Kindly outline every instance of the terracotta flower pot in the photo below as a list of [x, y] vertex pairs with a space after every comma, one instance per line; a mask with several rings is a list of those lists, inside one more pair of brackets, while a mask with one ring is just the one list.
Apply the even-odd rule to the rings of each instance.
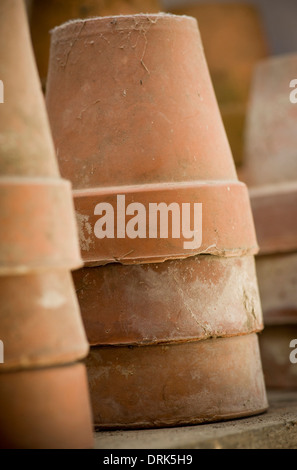
[[[0, 365], [0, 448], [65, 448], [92, 447], [91, 417], [85, 369], [81, 364], [54, 368], [50, 366], [65, 363], [71, 363], [87, 354], [88, 347], [79, 315], [79, 311], [68, 269], [79, 266], [81, 261], [75, 226], [70, 184], [60, 178], [46, 114], [45, 107], [31, 48], [24, 2], [19, 0], [1, 0], [0, 11], [0, 75], [3, 80], [5, 101], [0, 110], [0, 144], [1, 150], [0, 173], [0, 222], [1, 226], [0, 245], [0, 334], [4, 349], [4, 363]], [[47, 366], [44, 370], [36, 367]]]
[[253, 257], [223, 258], [208, 256], [197, 256], [186, 260], [168, 261], [164, 263], [134, 266], [120, 266], [115, 264], [103, 267], [82, 269], [73, 273], [77, 293], [90, 345], [146, 344], [180, 342], [206, 339], [212, 337], [223, 337], [246, 334], [262, 330], [263, 326]]
[[162, 346], [102, 348], [93, 348], [87, 362], [91, 395], [95, 424], [100, 428], [140, 428], [170, 426], [208, 422], [247, 416], [265, 411], [267, 407], [267, 403], [256, 334], [240, 337], [209, 340], [184, 344]]
[[[295, 309], [294, 281], [295, 277], [296, 255], [292, 253], [297, 250], [297, 226], [296, 221], [297, 181], [296, 174], [297, 168], [295, 155], [297, 141], [295, 127], [297, 120], [297, 106], [290, 101], [290, 83], [296, 70], [297, 60], [297, 55], [288, 55], [267, 60], [258, 65], [255, 73], [246, 132], [246, 160], [242, 175], [251, 188], [250, 193], [257, 234], [260, 247], [260, 254], [273, 255], [257, 258], [258, 274], [264, 311], [268, 321], [272, 311], [285, 314], [290, 310]], [[276, 255], [287, 252], [291, 254], [285, 255]]]
[[172, 11], [177, 14], [185, 14], [197, 18], [204, 45], [205, 54], [208, 63], [216, 94], [236, 164], [242, 164], [243, 152], [245, 115], [254, 66], [260, 60], [267, 56], [268, 48], [264, 29], [257, 9], [250, 4], [226, 3], [221, 4], [205, 2], [201, 4], [190, 6], [183, 6]]
[[115, 15], [158, 12], [161, 8], [158, 0], [69, 0], [65, 1], [61, 0], [33, 0], [33, 4], [31, 8], [31, 31], [34, 49], [39, 72], [42, 82], [45, 83], [47, 73], [49, 57], [50, 41], [49, 31], [56, 26], [68, 20], [98, 16]]
[[85, 369], [82, 364], [69, 366], [0, 374], [0, 448], [29, 449], [62, 449], [91, 448], [93, 444], [92, 430], [90, 426], [91, 414], [88, 397], [87, 379]]
[[287, 324], [284, 321], [282, 325], [268, 325], [260, 337], [260, 346], [264, 372], [267, 388], [276, 389], [297, 389], [297, 364], [290, 361], [290, 355], [293, 350], [290, 346], [290, 344], [293, 339], [297, 339], [297, 314], [294, 319], [295, 325], [292, 321]]
[[251, 199], [255, 220], [258, 239], [261, 253], [289, 252], [297, 249], [297, 226], [295, 222], [297, 217], [296, 203], [297, 197], [297, 180], [296, 176], [297, 166], [295, 157], [297, 140], [295, 129], [297, 118], [297, 106], [290, 101], [290, 83], [295, 76], [297, 61], [297, 55], [288, 55], [267, 60], [258, 65], [255, 74], [251, 97], [250, 108], [246, 131], [246, 163], [241, 175], [251, 188]]
[[4, 102], [1, 106], [0, 119], [1, 134], [0, 139], [1, 152], [0, 173], [0, 222], [2, 229], [0, 239], [0, 274], [16, 274], [53, 267], [76, 268], [81, 264], [71, 197], [71, 186], [60, 178], [49, 128], [44, 101], [33, 56], [23, 2], [3, 0], [1, 4], [0, 27], [0, 75], [4, 85]]
[[70, 273], [62, 271], [46, 271], [46, 272], [33, 275], [21, 276], [0, 277], [0, 337], [4, 345], [4, 363], [0, 365], [0, 373], [13, 368], [30, 368], [70, 362], [85, 357], [88, 352], [88, 346], [83, 327]]
[[290, 351], [289, 347], [290, 341], [296, 337], [297, 310], [296, 283], [297, 260], [296, 256], [297, 245], [296, 204], [297, 200], [296, 155], [296, 136], [297, 106], [290, 100], [292, 90], [289, 83], [295, 78], [297, 55], [288, 55], [267, 60], [258, 65], [255, 72], [246, 131], [246, 160], [241, 175], [251, 187], [250, 192], [252, 206], [261, 255], [256, 260], [257, 272], [265, 322], [268, 326], [260, 341], [263, 359], [263, 367], [268, 387], [289, 388], [297, 385], [297, 369], [289, 360]]
[[290, 86], [291, 81], [296, 78], [297, 54], [289, 54], [268, 59], [258, 64], [255, 70], [250, 100], [246, 131], [245, 165], [242, 174], [247, 184], [251, 187], [291, 182], [295, 184], [297, 174], [296, 147], [297, 138], [296, 136], [297, 106], [290, 101], [290, 95], [293, 90]]
[[[102, 18], [73, 22], [57, 28], [53, 31], [47, 93], [47, 104], [56, 148], [62, 175], [73, 182], [74, 198], [79, 225], [82, 254], [85, 264], [93, 266], [113, 262], [127, 264], [151, 262], [187, 257], [202, 253], [230, 256], [256, 253], [257, 246], [246, 187], [238, 182], [229, 146], [220, 117], [203, 52], [196, 21], [192, 18], [161, 14]], [[119, 196], [124, 197], [127, 206], [134, 201], [143, 205], [147, 219], [151, 203], [198, 203], [202, 203], [203, 233], [201, 243], [185, 249], [183, 237], [150, 237], [148, 233], [149, 222], [140, 238], [130, 238], [121, 234], [123, 222], [119, 221], [120, 214], [125, 214], [125, 208], [118, 206]], [[111, 204], [115, 217], [115, 228], [119, 237], [99, 239], [94, 228], [98, 218], [96, 206], [101, 203]], [[178, 227], [174, 221], [171, 229]]]

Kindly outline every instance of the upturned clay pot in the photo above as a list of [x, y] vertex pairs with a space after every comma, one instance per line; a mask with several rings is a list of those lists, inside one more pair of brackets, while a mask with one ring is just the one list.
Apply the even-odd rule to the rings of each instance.
[[[153, 262], [186, 257], [201, 253], [220, 254], [231, 256], [256, 253], [257, 246], [246, 187], [238, 182], [230, 150], [220, 116], [205, 60], [196, 21], [192, 18], [161, 14], [102, 18], [68, 23], [53, 31], [47, 93], [47, 104], [60, 167], [63, 176], [68, 178], [73, 182], [75, 206], [80, 227], [80, 238], [83, 259], [87, 265], [98, 265], [113, 262], [127, 264]], [[133, 240], [122, 233], [115, 238], [108, 237], [100, 239], [95, 236], [94, 225], [98, 219], [96, 206], [101, 203], [110, 204], [116, 217], [115, 228], [119, 229], [119, 214], [126, 215], [125, 209], [117, 207], [118, 196], [125, 196], [126, 203], [135, 202], [142, 204], [147, 214], [150, 203], [202, 203], [203, 235], [200, 246], [185, 248], [181, 235], [174, 238], [148, 237], [147, 233]]]
[[0, 176], [19, 177], [36, 177], [59, 178], [59, 172], [49, 128], [47, 116], [33, 54], [23, 2], [16, 0], [3, 0], [0, 7], [1, 11], [0, 20], [0, 76], [4, 86], [4, 102], [1, 106], [0, 117], [0, 143], [1, 149]]
[[0, 137], [1, 156], [0, 167], [0, 219], [1, 229], [0, 274], [18, 274], [48, 267], [76, 268], [82, 264], [77, 240], [70, 185], [60, 178], [43, 98], [31, 47], [25, 11], [23, 2], [16, 0], [2, 0], [0, 8], [0, 75], [4, 88], [4, 102], [1, 106], [0, 119], [1, 132]]
[[0, 277], [0, 338], [4, 345], [4, 363], [0, 365], [0, 373], [14, 368], [21, 369], [67, 363], [85, 357], [88, 352], [88, 346], [83, 327], [70, 273], [62, 271], [47, 271], [36, 275]]
[[257, 66], [254, 79], [246, 130], [245, 165], [241, 173], [242, 177], [252, 189], [250, 192], [258, 239], [260, 247], [260, 254], [270, 254], [280, 252], [288, 252], [297, 250], [297, 226], [296, 222], [297, 178], [296, 148], [297, 140], [295, 127], [297, 120], [297, 107], [290, 99], [290, 93], [295, 90], [290, 89], [290, 84], [295, 75], [297, 63], [297, 55], [289, 55], [266, 60]]
[[293, 339], [297, 339], [297, 314], [294, 320], [296, 324], [287, 324], [283, 321], [283, 325], [268, 325], [260, 337], [260, 346], [264, 375], [267, 388], [280, 389], [297, 389], [297, 364], [290, 361], [290, 354], [294, 352], [290, 345]]
[[89, 401], [85, 368], [82, 364], [78, 364], [64, 367], [25, 371], [0, 374], [0, 449], [69, 449], [92, 448], [93, 444], [91, 421], [91, 411]]
[[68, 20], [98, 16], [115, 15], [158, 12], [161, 8], [158, 0], [67, 0], [66, 2], [61, 0], [33, 0], [33, 4], [31, 8], [31, 32], [36, 59], [39, 72], [42, 82], [45, 83], [47, 72], [49, 59], [50, 39], [49, 31], [56, 26]]
[[297, 370], [289, 360], [290, 351], [289, 345], [296, 332], [297, 316], [296, 276], [297, 262], [297, 237], [296, 210], [297, 194], [296, 135], [297, 109], [291, 94], [294, 90], [290, 86], [296, 72], [297, 58], [295, 54], [266, 60], [257, 66], [253, 84], [246, 131], [246, 159], [241, 175], [250, 186], [251, 201], [261, 255], [256, 260], [257, 273], [265, 323], [268, 325], [260, 340], [263, 360], [263, 367], [268, 387], [289, 388], [297, 385]]
[[131, 266], [112, 265], [94, 268], [85, 268], [73, 273], [76, 289], [89, 342], [93, 345], [146, 344], [179, 342], [202, 340], [213, 337], [223, 337], [246, 334], [262, 330], [263, 325], [253, 257], [227, 258], [208, 256], [198, 256], [185, 260], [169, 261], [158, 264]]
[[237, 164], [241, 164], [243, 156], [244, 129], [246, 110], [253, 70], [257, 62], [267, 56], [268, 50], [265, 32], [257, 9], [253, 5], [238, 3], [206, 3], [189, 6], [185, 5], [172, 11], [177, 14], [185, 14], [197, 18], [203, 41], [205, 53], [216, 94], [231, 147], [234, 159]]
[[241, 174], [247, 184], [251, 187], [291, 182], [296, 183], [297, 166], [296, 153], [297, 137], [296, 133], [297, 111], [297, 105], [290, 100], [290, 94], [294, 92], [294, 87], [290, 88], [291, 81], [296, 78], [297, 54], [289, 54], [268, 59], [258, 64], [255, 70], [248, 114], [246, 131], [245, 164]]
[[92, 348], [87, 364], [95, 424], [98, 428], [144, 428], [192, 424], [229, 419], [260, 413], [266, 410], [267, 406], [266, 394], [261, 367], [257, 335], [248, 335], [241, 337], [209, 340], [184, 344], [136, 347]]
[[78, 246], [70, 184], [60, 179], [42, 95], [31, 48], [24, 3], [20, 0], [2, 0], [0, 6], [0, 75], [4, 85], [4, 100], [0, 112], [0, 145], [1, 149], [0, 174], [0, 223], [1, 227], [0, 244], [0, 332], [5, 362], [0, 364], [0, 448], [92, 448], [92, 432], [90, 407], [85, 369], [81, 364], [61, 367], [63, 363], [71, 363], [87, 354], [88, 346], [81, 321], [70, 274], [67, 270], [81, 264], [80, 251]]

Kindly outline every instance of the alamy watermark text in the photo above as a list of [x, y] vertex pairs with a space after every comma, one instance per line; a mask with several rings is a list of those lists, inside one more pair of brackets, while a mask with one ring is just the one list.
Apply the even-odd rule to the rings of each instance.
[[[184, 249], [198, 249], [202, 244], [202, 203], [185, 203], [179, 204], [175, 202], [168, 204], [163, 202], [157, 203], [149, 203], [145, 205], [139, 202], [132, 202], [126, 206], [125, 195], [117, 195], [116, 207], [109, 203], [105, 202], [98, 203], [95, 207], [94, 214], [101, 217], [96, 221], [94, 228], [94, 233], [97, 239], [112, 238], [122, 239], [127, 237], [131, 239], [141, 238], [162, 239], [171, 237], [185, 240], [183, 244]], [[191, 222], [191, 215], [194, 217]]]

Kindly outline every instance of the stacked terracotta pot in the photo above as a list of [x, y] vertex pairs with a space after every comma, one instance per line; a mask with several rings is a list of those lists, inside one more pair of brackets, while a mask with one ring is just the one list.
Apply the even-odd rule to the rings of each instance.
[[257, 259], [257, 271], [266, 327], [261, 339], [264, 370], [268, 387], [297, 387], [297, 366], [290, 362], [290, 342], [297, 337], [297, 203], [297, 164], [296, 153], [297, 139], [296, 135], [297, 105], [290, 100], [290, 94], [295, 91], [289, 85], [296, 76], [297, 55], [288, 55], [266, 60], [257, 66], [252, 91], [246, 138], [246, 163], [242, 176], [251, 188], [250, 193], [256, 228], [260, 249], [260, 255]]
[[260, 60], [266, 57], [268, 48], [264, 29], [259, 13], [253, 5], [242, 3], [226, 2], [222, 3], [212, 2], [201, 2], [195, 5], [185, 5], [174, 10], [174, 13], [190, 15], [197, 18], [205, 49], [205, 53], [218, 102], [228, 138], [230, 143], [235, 163], [241, 166], [243, 159], [245, 118], [254, 65]]
[[70, 184], [60, 178], [35, 64], [31, 47], [23, 2], [19, 0], [2, 0], [0, 8], [0, 74], [5, 90], [5, 100], [0, 109], [0, 228], [0, 338], [4, 346], [4, 363], [0, 365], [0, 448], [63, 448], [92, 447], [91, 417], [85, 366], [75, 362], [87, 355], [88, 347], [71, 278], [70, 269], [80, 267], [81, 261], [77, 239]]
[[[102, 18], [68, 23], [53, 30], [47, 96], [47, 104], [62, 175], [73, 181], [75, 206], [80, 228], [81, 251], [86, 267], [73, 275], [89, 341], [92, 347], [87, 364], [96, 427], [104, 428], [152, 427], [204, 422], [250, 415], [264, 411], [267, 405], [256, 332], [263, 326], [253, 259], [257, 247], [247, 188], [238, 181], [209, 76], [196, 21], [192, 18], [161, 14]], [[172, 209], [168, 233], [163, 239], [149, 216], [151, 208], [160, 203]], [[186, 238], [173, 212], [179, 209], [193, 222]]]
[[81, 18], [100, 16], [126, 14], [130, 14], [144, 12], [158, 12], [160, 8], [159, 0], [61, 0], [31, 0], [30, 17], [31, 32], [34, 50], [41, 81], [45, 85], [48, 67], [50, 43], [50, 30], [56, 26], [66, 21]]

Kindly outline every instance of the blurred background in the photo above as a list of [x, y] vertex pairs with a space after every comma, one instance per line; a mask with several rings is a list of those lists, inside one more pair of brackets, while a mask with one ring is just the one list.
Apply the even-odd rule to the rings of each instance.
[[245, 4], [252, 5], [258, 11], [264, 26], [266, 32], [271, 54], [275, 55], [291, 52], [295, 52], [297, 48], [297, 4], [296, 0], [235, 0], [232, 2], [227, 2], [224, 0], [209, 1], [195, 0], [162, 0], [162, 5], [164, 9], [169, 10], [179, 7], [185, 7], [189, 5], [210, 4], [219, 4], [224, 5], [231, 4]]

